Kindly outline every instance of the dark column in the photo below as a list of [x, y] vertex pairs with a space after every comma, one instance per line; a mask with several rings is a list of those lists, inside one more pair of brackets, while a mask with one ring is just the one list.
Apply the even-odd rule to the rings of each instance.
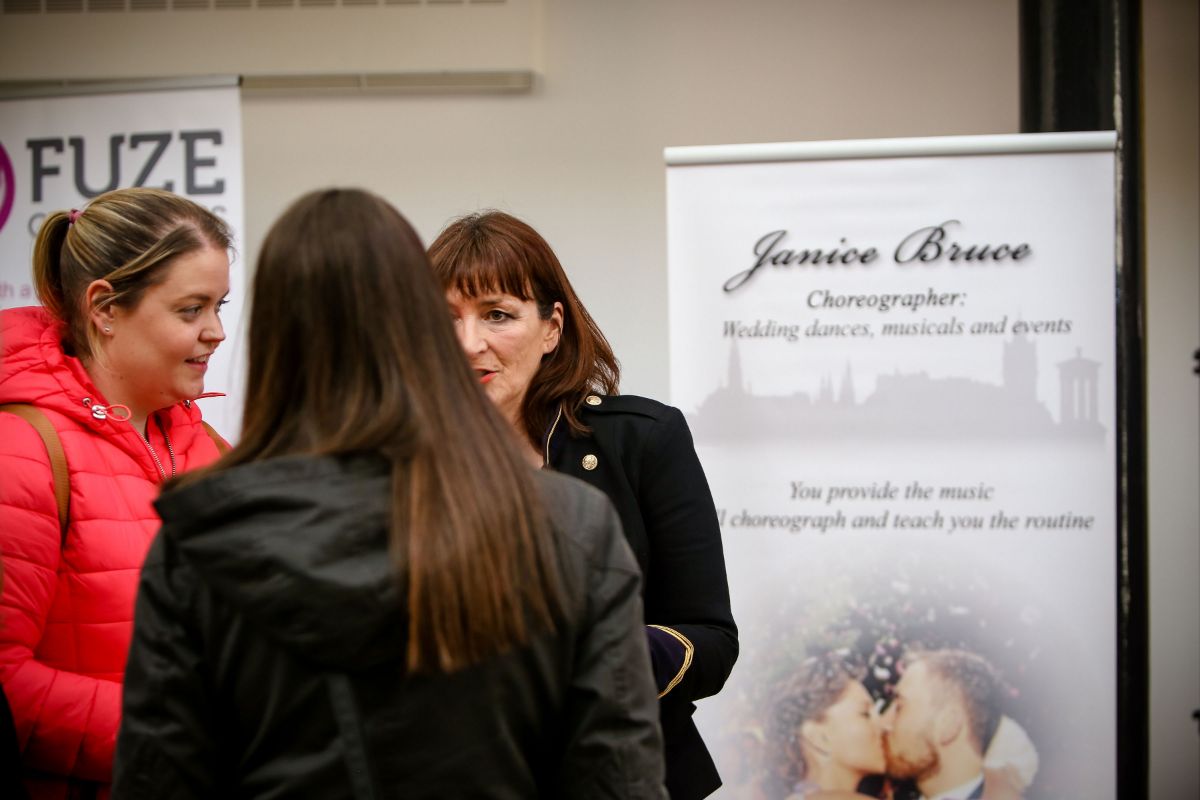
[[1113, 114], [1115, 59], [1112, 0], [1021, 0], [1019, 8], [1021, 88], [1021, 132], [1056, 132], [1110, 130], [1115, 128]]
[[[1141, 112], [1141, 0], [1020, 0], [1021, 132], [1112, 130], [1117, 131], [1115, 286], [1117, 333], [1117, 559], [1118, 563], [1117, 674], [1118, 797], [1122, 800], [1139, 800], [1148, 794], [1148, 627], [1147, 516], [1143, 265], [1144, 259], [1143, 188]], [[1108, 274], [1097, 274], [1097, 280], [1109, 280]]]

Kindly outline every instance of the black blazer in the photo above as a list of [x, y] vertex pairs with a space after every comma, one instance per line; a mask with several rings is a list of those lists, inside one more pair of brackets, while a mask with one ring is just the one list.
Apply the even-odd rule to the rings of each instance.
[[546, 437], [547, 462], [556, 470], [576, 477], [604, 491], [616, 506], [627, 539], [642, 570], [646, 624], [666, 627], [683, 636], [692, 646], [691, 660], [676, 683], [660, 699], [660, 710], [666, 757], [666, 785], [673, 800], [692, 800], [710, 795], [722, 782], [692, 719], [695, 700], [717, 694], [729, 675], [738, 654], [737, 628], [732, 617], [720, 531], [711, 494], [684, 417], [679, 410], [642, 397], [589, 395], [579, 409], [581, 420], [593, 430], [589, 436], [574, 438], [561, 418]]

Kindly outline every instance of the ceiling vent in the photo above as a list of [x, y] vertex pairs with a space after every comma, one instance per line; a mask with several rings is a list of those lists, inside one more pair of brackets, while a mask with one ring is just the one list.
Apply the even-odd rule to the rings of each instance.
[[504, 4], [508, 0], [0, 0], [0, 15], [80, 14], [126, 12], [156, 12], [246, 9], [349, 8], [404, 6], [489, 5]]

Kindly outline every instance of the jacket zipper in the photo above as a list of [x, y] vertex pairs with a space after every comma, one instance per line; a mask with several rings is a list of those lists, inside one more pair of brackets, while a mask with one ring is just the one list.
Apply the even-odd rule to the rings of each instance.
[[[93, 402], [90, 397], [83, 397], [82, 403], [96, 420], [115, 419], [121, 421], [128, 421], [130, 417], [130, 411], [128, 407], [123, 405], [116, 405], [106, 406]], [[157, 453], [150, 442], [148, 431], [149, 420], [147, 420], [147, 434], [138, 436], [145, 444], [160, 475], [161, 479], [165, 482], [168, 476]], [[157, 416], [152, 416], [163, 435], [168, 451], [171, 469], [170, 477], [175, 477], [177, 472], [176, 457], [168, 433]], [[114, 415], [114, 411], [120, 412]]]
[[[171, 442], [166, 430], [156, 418], [154, 418], [162, 433], [167, 447], [171, 469], [170, 477], [176, 477], [176, 459]], [[147, 428], [147, 434], [142, 438], [164, 482], [167, 480], [167, 474], [158, 455], [150, 442]]]

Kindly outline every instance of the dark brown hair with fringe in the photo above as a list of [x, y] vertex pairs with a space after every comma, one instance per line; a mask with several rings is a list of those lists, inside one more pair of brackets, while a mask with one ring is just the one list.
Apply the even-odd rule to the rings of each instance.
[[552, 248], [530, 225], [502, 211], [487, 211], [455, 219], [439, 235], [429, 249], [430, 260], [444, 291], [453, 289], [470, 298], [495, 291], [536, 302], [541, 318], [549, 319], [556, 301], [563, 305], [563, 329], [557, 349], [545, 356], [526, 393], [522, 413], [525, 435], [538, 451], [560, 405], [572, 432], [588, 432], [577, 411], [588, 393], [617, 394], [621, 370], [609, 343], [576, 294]]

